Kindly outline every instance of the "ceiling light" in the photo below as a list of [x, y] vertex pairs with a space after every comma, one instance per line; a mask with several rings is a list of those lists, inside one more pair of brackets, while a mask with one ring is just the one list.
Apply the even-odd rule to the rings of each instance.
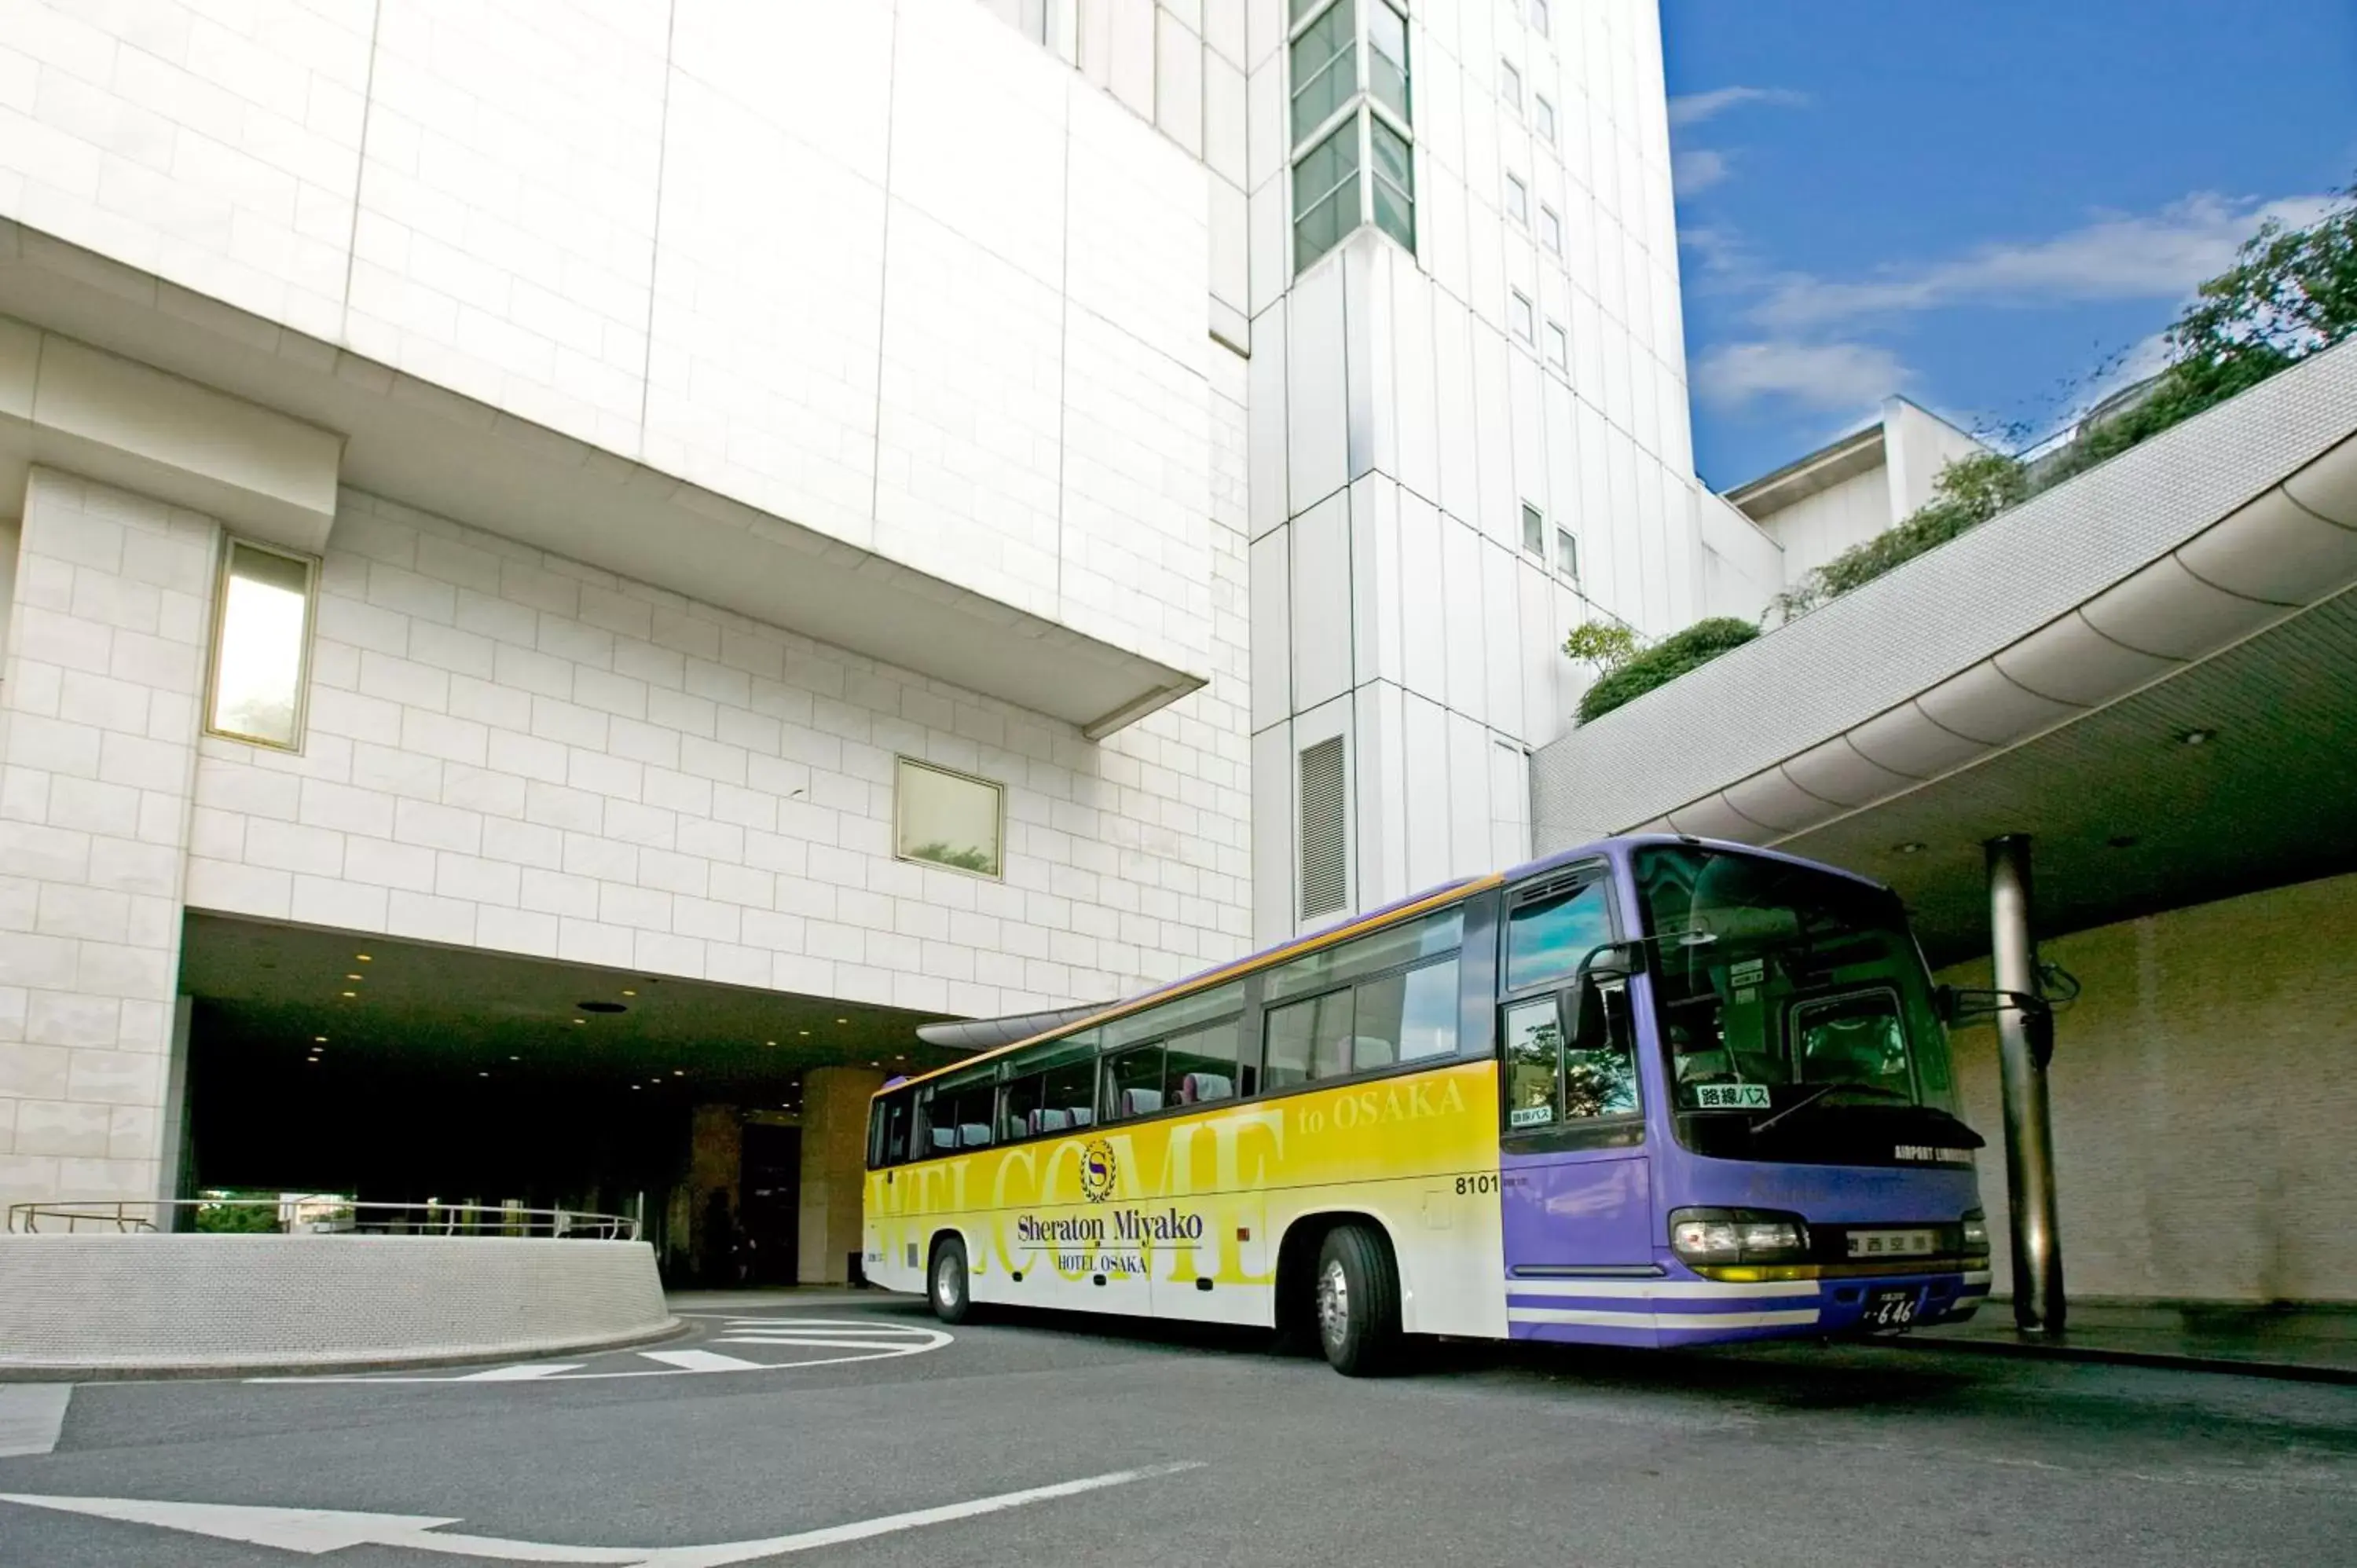
[[491, 1075], [486, 1070], [479, 1072], [479, 1077], [486, 1079]]
[[765, 1046], [770, 1047], [775, 1047], [777, 1044], [776, 1040], [773, 1039], [765, 1041]]
[[349, 981], [355, 982], [361, 982], [363, 978], [362, 974], [356, 972], [347, 974], [345, 978]]
[[2192, 728], [2179, 733], [2176, 738], [2179, 744], [2190, 746], [2200, 746], [2210, 743], [2216, 738], [2216, 730], [2201, 728]]
[[344, 998], [348, 999], [356, 998], [357, 993], [350, 991], [344, 991], [339, 994]]
[[362, 963], [372, 961], [371, 955], [365, 953], [355, 954], [355, 961]]
[[684, 1077], [684, 1069], [673, 1069], [673, 1077]]
[[307, 1058], [307, 1065], [318, 1065], [319, 1058], [316, 1057], [311, 1057]]
[[512, 1062], [520, 1061], [520, 1056], [511, 1055], [507, 1058]]
[[643, 1086], [634, 1083], [629, 1086], [634, 1091], [640, 1090]]
[[807, 1029], [797, 1030], [798, 1036], [807, 1037], [810, 1035], [811, 1031]]
[[322, 1045], [328, 1043], [328, 1036], [315, 1036], [315, 1043]]
[[635, 990], [626, 988], [621, 991], [620, 994], [625, 997], [635, 997], [637, 993]]
[[834, 1021], [838, 1025], [845, 1025], [848, 1024], [849, 1020], [844, 1017], [838, 1017]]
[[580, 1026], [586, 1024], [586, 1019], [581, 1017], [576, 1016], [571, 1021], [574, 1026]]

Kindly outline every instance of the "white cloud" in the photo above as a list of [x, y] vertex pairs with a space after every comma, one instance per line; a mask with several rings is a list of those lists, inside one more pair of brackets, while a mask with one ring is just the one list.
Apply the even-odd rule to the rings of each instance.
[[1701, 124], [1732, 108], [1749, 104], [1797, 108], [1806, 106], [1810, 101], [1806, 94], [1788, 89], [1733, 86], [1674, 97], [1668, 101], [1668, 122], [1674, 129]]
[[1910, 378], [1907, 369], [1893, 352], [1878, 346], [1851, 342], [1811, 343], [1788, 340], [1762, 340], [1721, 345], [1706, 352], [1695, 366], [1692, 380], [1696, 396], [1721, 410], [1737, 410], [1762, 398], [1777, 398], [1813, 410], [1856, 410], [1870, 406], [1894, 392]]
[[2186, 297], [2203, 280], [2226, 269], [2240, 243], [2267, 217], [2296, 226], [2313, 221], [2330, 203], [2323, 197], [2289, 198], [2264, 204], [2201, 192], [2147, 214], [2104, 213], [2078, 228], [2039, 241], [1988, 242], [1952, 260], [1908, 267], [1890, 267], [1861, 279], [1831, 280], [1803, 274], [1774, 278], [1753, 317], [1777, 331], [1787, 333], [1870, 317], [1929, 310], [1964, 303], [2031, 304], [2074, 300]]
[[1673, 172], [1674, 191], [1681, 198], [1692, 196], [1723, 183], [1732, 172], [1726, 154], [1709, 149], [1690, 149], [1674, 152]]

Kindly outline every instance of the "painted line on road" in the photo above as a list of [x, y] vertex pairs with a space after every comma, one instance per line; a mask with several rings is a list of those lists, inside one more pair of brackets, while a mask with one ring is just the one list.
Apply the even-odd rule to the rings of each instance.
[[0, 1385], [0, 1458], [51, 1454], [59, 1439], [74, 1385], [68, 1383]]
[[[339, 1373], [312, 1376], [279, 1375], [246, 1379], [249, 1384], [314, 1384], [355, 1383], [480, 1386], [486, 1383], [513, 1383], [527, 1387], [553, 1386], [577, 1381], [734, 1372], [789, 1371], [902, 1358], [940, 1349], [953, 1342], [953, 1337], [943, 1330], [911, 1326], [873, 1325], [856, 1321], [809, 1319], [791, 1325], [812, 1332], [748, 1339], [725, 1335], [716, 1337], [715, 1344], [764, 1344], [784, 1348], [849, 1349], [856, 1353], [786, 1361], [760, 1362], [714, 1353], [714, 1363], [599, 1371], [576, 1370], [588, 1363], [525, 1363], [473, 1373], [402, 1374]], [[679, 1353], [636, 1352], [635, 1357], [663, 1361]], [[763, 1321], [773, 1329], [788, 1325], [775, 1319]]]
[[666, 1351], [645, 1351], [637, 1353], [642, 1358], [683, 1370], [704, 1371], [733, 1371], [766, 1369], [768, 1364], [704, 1350], [687, 1349]]
[[1, 1502], [130, 1522], [317, 1556], [369, 1544], [493, 1561], [610, 1564], [619, 1568], [712, 1568], [807, 1551], [967, 1519], [1201, 1468], [1201, 1462], [1178, 1462], [1144, 1466], [789, 1535], [685, 1547], [647, 1548], [587, 1546], [440, 1532], [458, 1519], [269, 1507], [70, 1496], [0, 1494]]
[[496, 1382], [530, 1380], [579, 1369], [586, 1362], [547, 1362], [512, 1365], [461, 1375], [449, 1380], [468, 1382]]

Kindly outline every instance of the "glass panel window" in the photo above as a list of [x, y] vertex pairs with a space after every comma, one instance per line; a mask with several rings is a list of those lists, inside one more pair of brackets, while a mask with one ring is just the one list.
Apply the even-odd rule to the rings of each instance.
[[1522, 507], [1523, 544], [1526, 552], [1544, 560], [1544, 522], [1540, 510], [1525, 502]]
[[292, 750], [301, 743], [314, 568], [312, 561], [232, 539], [223, 565], [207, 728], [212, 733]]
[[1562, 576], [1576, 580], [1578, 575], [1577, 540], [1568, 530], [1558, 527], [1556, 531], [1556, 569]]
[[1254, 1065], [1243, 1060], [1242, 1020], [1240, 1016], [1211, 1026], [1172, 1036], [1166, 1044], [1166, 1091], [1170, 1102], [1179, 1104], [1207, 1103], [1254, 1093], [1256, 1088]]
[[1370, 91], [1374, 99], [1406, 122], [1410, 117], [1409, 70], [1406, 23], [1404, 15], [1385, 0], [1376, 0], [1369, 6], [1368, 20]]
[[1097, 1059], [1096, 1035], [1059, 1042], [1022, 1055], [1010, 1061], [1008, 1079], [1003, 1098], [1002, 1137], [1007, 1140], [1067, 1132], [1092, 1124]]
[[1511, 61], [1501, 60], [1500, 94], [1502, 105], [1510, 112], [1519, 115], [1522, 111], [1523, 90], [1521, 73]]
[[1586, 954], [1612, 940], [1605, 886], [1600, 879], [1566, 886], [1515, 907], [1509, 911], [1505, 988], [1510, 993], [1537, 984], [1567, 979]]
[[1547, 358], [1550, 364], [1560, 370], [1567, 368], [1567, 338], [1564, 328], [1558, 324], [1550, 322], [1547, 327]]
[[1514, 337], [1526, 344], [1533, 341], [1534, 328], [1533, 308], [1530, 300], [1517, 290], [1510, 293], [1509, 324]]
[[1373, 175], [1372, 192], [1376, 224], [1410, 251], [1415, 249], [1413, 159], [1411, 146], [1378, 117], [1370, 124]]
[[902, 757], [896, 761], [896, 854], [902, 860], [920, 861], [995, 878], [1002, 875], [1003, 786]]
[[1454, 1054], [1457, 1048], [1457, 1019], [1459, 977], [1458, 961], [1452, 959], [1361, 983], [1354, 997], [1352, 1071]]
[[1531, 26], [1542, 37], [1549, 36], [1551, 29], [1551, 18], [1549, 0], [1530, 0]]
[[991, 1145], [996, 1140], [996, 1073], [993, 1067], [936, 1084], [926, 1104], [925, 1121], [928, 1135], [923, 1154], [937, 1155]]
[[1505, 176], [1505, 203], [1508, 216], [1518, 223], [1528, 224], [1528, 199], [1527, 187], [1519, 177], [1510, 173]]
[[1264, 983], [1265, 996], [1272, 1002], [1411, 961], [1456, 952], [1462, 946], [1462, 908], [1452, 908], [1312, 953], [1267, 972]]
[[1158, 1043], [1109, 1055], [1104, 1061], [1104, 1105], [1106, 1121], [1113, 1122], [1161, 1111], [1166, 1103], [1164, 1082], [1164, 1047]]
[[1345, 989], [1269, 1010], [1265, 1015], [1265, 1086], [1272, 1090], [1338, 1074], [1345, 1069], [1352, 1014], [1352, 993]]
[[1600, 1037], [1582, 1037], [1572, 1041], [1563, 1055], [1563, 1115], [1566, 1121], [1630, 1115], [1640, 1110], [1638, 1081], [1631, 1044], [1623, 1033], [1603, 1024], [1604, 1013], [1598, 1008], [1594, 1026], [1604, 1028]]
[[1540, 211], [1540, 231], [1543, 243], [1549, 252], [1560, 255], [1562, 252], [1562, 232], [1560, 217], [1551, 207], [1542, 205]]
[[1332, 117], [1357, 91], [1355, 39], [1355, 0], [1338, 0], [1294, 40], [1290, 52], [1292, 92], [1292, 137], [1296, 142]]
[[1360, 222], [1359, 135], [1355, 120], [1341, 126], [1297, 161], [1294, 170], [1294, 221], [1297, 269], [1306, 267], [1327, 252]]
[[1552, 148], [1556, 137], [1555, 112], [1550, 100], [1542, 93], [1534, 96], [1534, 129], [1539, 139]]
[[1511, 1130], [1551, 1127], [1559, 1119], [1562, 1033], [1557, 998], [1548, 996], [1511, 1005], [1504, 1010], [1503, 1046], [1506, 1125]]

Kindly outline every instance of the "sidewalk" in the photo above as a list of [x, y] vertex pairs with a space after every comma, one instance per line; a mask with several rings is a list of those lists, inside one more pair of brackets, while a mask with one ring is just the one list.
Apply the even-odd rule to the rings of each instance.
[[1921, 1348], [1965, 1349], [2055, 1359], [2165, 1367], [2357, 1385], [2357, 1305], [2265, 1306], [2209, 1303], [2071, 1302], [2063, 1335], [2020, 1334], [2014, 1326], [2010, 1302], [1993, 1297], [1968, 1324], [1932, 1328], [1883, 1343]]

